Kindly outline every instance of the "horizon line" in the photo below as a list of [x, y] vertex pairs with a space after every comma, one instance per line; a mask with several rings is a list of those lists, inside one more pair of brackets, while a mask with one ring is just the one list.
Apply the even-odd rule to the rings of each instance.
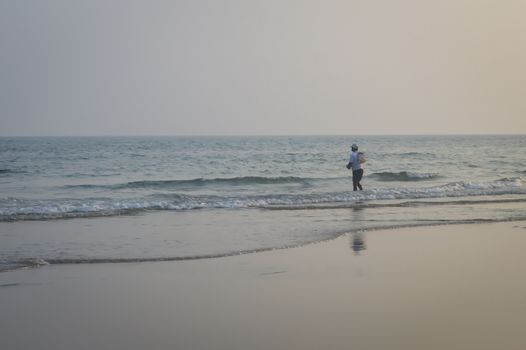
[[526, 133], [460, 133], [369, 133], [347, 134], [330, 134], [300, 133], [296, 134], [282, 133], [258, 133], [236, 134], [205, 134], [207, 133], [199, 134], [126, 134], [88, 134], [84, 135], [78, 134], [53, 134], [31, 135], [24, 134], [10, 135], [0, 135], [0, 138], [12, 138], [39, 137], [274, 137], [313, 136], [388, 136], [524, 136]]

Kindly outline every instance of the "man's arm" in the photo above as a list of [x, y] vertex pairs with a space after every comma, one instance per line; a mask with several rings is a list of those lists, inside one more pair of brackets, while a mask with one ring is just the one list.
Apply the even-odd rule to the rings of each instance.
[[346, 165], [347, 169], [351, 169], [352, 165], [352, 155], [351, 153], [348, 164]]

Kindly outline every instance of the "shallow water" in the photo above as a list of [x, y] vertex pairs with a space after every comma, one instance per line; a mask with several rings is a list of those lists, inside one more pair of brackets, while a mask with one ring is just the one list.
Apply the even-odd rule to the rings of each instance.
[[[44, 261], [65, 262], [172, 259], [218, 256], [304, 244], [326, 239], [344, 232], [376, 228], [464, 222], [516, 220], [526, 218], [526, 192], [522, 178], [526, 173], [526, 136], [314, 136], [278, 137], [126, 137], [0, 138], [0, 263], [3, 267]], [[345, 168], [351, 143], [357, 143], [367, 156], [362, 192], [353, 192], [349, 171]], [[160, 235], [151, 234], [151, 227], [156, 224]], [[84, 218], [104, 217], [93, 222]]]

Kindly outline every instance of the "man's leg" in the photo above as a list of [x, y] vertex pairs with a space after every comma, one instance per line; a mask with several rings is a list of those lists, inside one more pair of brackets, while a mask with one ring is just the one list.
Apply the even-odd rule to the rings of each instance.
[[353, 174], [352, 178], [353, 184], [353, 191], [357, 191], [358, 187], [358, 181], [359, 183], [358, 176], [358, 171], [354, 170], [353, 169]]
[[359, 169], [358, 171], [357, 169], [357, 179], [356, 183], [357, 187], [361, 190], [363, 190], [363, 189], [360, 183], [361, 180], [363, 175], [363, 169]]

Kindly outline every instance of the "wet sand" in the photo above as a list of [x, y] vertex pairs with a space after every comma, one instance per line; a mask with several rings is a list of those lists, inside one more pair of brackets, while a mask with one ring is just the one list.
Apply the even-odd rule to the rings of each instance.
[[526, 246], [526, 221], [507, 223], [439, 226], [376, 231], [344, 236], [331, 241], [301, 247], [207, 260], [124, 264], [61, 265], [0, 273], [0, 343], [4, 349], [337, 349], [524, 349], [526, 345], [526, 264], [524, 250]]

